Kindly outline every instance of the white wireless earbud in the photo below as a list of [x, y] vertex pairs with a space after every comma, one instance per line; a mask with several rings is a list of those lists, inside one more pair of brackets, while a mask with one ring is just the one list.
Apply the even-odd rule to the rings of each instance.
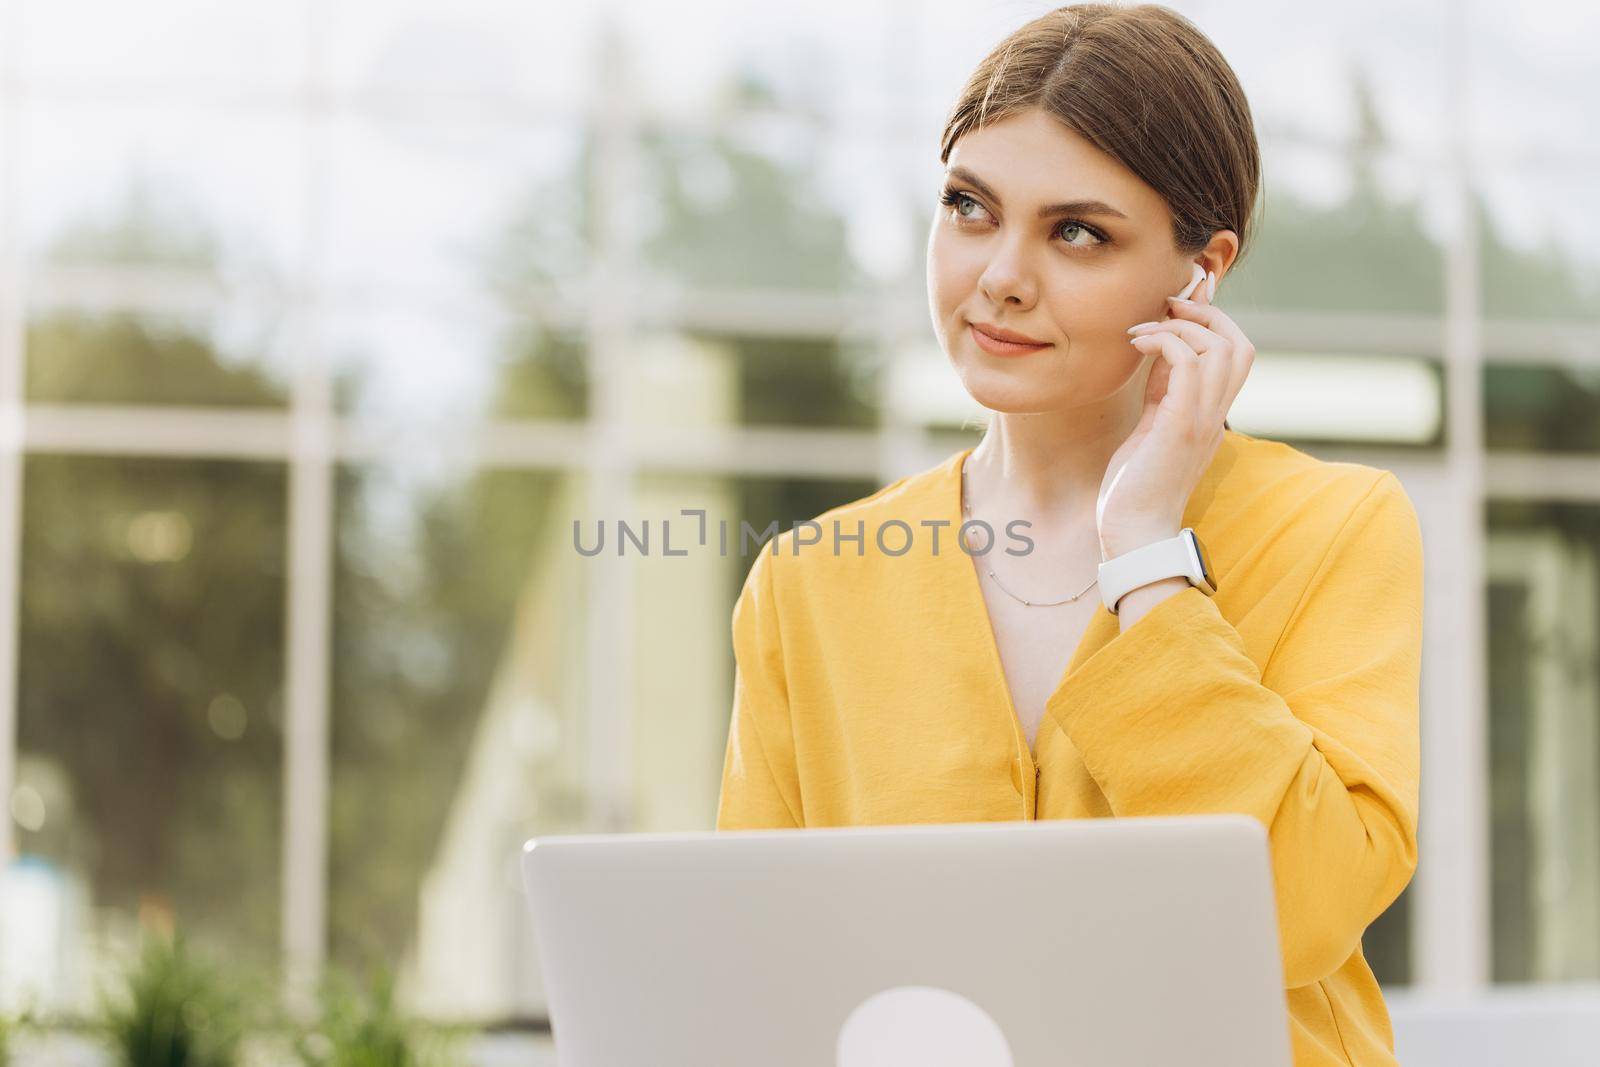
[[1208, 273], [1199, 263], [1192, 263], [1192, 278], [1189, 284], [1175, 296], [1180, 299], [1188, 299], [1201, 283], [1207, 281]]

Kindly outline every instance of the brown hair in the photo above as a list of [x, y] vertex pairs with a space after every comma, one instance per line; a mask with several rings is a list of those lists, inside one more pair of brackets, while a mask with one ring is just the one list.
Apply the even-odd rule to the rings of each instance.
[[1203, 250], [1216, 230], [1231, 229], [1239, 237], [1239, 262], [1253, 238], [1251, 219], [1261, 181], [1260, 155], [1250, 108], [1234, 72], [1210, 40], [1184, 16], [1160, 4], [1125, 5], [1082, 3], [1058, 8], [1028, 22], [1000, 42], [976, 67], [950, 112], [941, 140], [940, 159], [944, 164], [961, 136], [1023, 110], [1041, 108], [1121, 163], [1163, 197], [1172, 215], [1174, 247], [1187, 256]]

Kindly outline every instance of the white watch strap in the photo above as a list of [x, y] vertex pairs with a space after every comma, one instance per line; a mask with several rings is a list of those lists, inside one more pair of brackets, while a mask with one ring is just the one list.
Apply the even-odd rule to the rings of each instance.
[[1184, 577], [1192, 585], [1202, 588], [1209, 595], [1214, 592], [1203, 569], [1198, 549], [1192, 542], [1193, 530], [1186, 527], [1178, 535], [1143, 546], [1102, 562], [1098, 570], [1098, 581], [1104, 603], [1114, 615], [1117, 611], [1117, 604], [1126, 593], [1136, 588], [1170, 577]]

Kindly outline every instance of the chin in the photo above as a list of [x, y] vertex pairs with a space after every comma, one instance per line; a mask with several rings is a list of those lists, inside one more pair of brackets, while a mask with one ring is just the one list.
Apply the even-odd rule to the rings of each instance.
[[964, 387], [973, 400], [991, 411], [1016, 414], [1054, 411], [1071, 404], [1071, 395], [1060, 390], [1058, 383], [1045, 384], [1037, 380], [1036, 374], [972, 364], [959, 368], [958, 375]]

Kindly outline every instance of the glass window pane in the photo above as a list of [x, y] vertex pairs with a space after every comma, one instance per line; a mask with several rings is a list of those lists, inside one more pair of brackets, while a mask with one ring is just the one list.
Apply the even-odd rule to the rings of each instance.
[[[687, 424], [686, 414], [693, 410], [702, 426], [737, 422], [743, 426], [802, 426], [868, 429], [877, 425], [877, 356], [868, 342], [823, 338], [761, 338], [698, 333], [663, 342], [675, 356], [674, 391], [642, 395], [634, 404], [634, 416], [641, 422]], [[690, 402], [674, 404], [674, 396]], [[646, 356], [658, 348], [644, 347]]]
[[29, 80], [97, 85], [190, 84], [207, 88], [288, 89], [306, 75], [309, 3], [258, 3], [217, 5], [206, 0], [148, 0], [132, 6], [93, 0], [52, 0], [48, 3], [18, 4], [22, 71]]
[[895, 62], [898, 37], [920, 22], [914, 9], [896, 5], [851, 3], [846, 0], [814, 0], [804, 5], [749, 5], [730, 0], [696, 0], [670, 5], [626, 4], [620, 26], [641, 99], [651, 114], [699, 117], [739, 103], [841, 118], [883, 120], [901, 92]]
[[1483, 383], [1485, 409], [1485, 444], [1488, 449], [1577, 453], [1600, 452], [1600, 366], [1561, 366], [1520, 364], [1485, 365]]
[[165, 282], [165, 292], [207, 283], [281, 289], [303, 261], [305, 154], [302, 120], [291, 109], [226, 111], [144, 103], [34, 101], [23, 103], [21, 170], [23, 212], [19, 214], [26, 254], [35, 272], [52, 267], [161, 268], [159, 279], [139, 275], [142, 286]]
[[1367, 313], [1442, 314], [1444, 303], [1444, 247], [1448, 225], [1439, 208], [1443, 200], [1437, 168], [1420, 159], [1394, 155], [1360, 157], [1270, 142], [1263, 143], [1265, 198], [1257, 205], [1255, 245], [1247, 250], [1218, 293], [1218, 304], [1233, 308]]
[[39, 884], [34, 917], [7, 914], [8, 928], [24, 930], [50, 951], [29, 957], [23, 980], [37, 989], [47, 1009], [78, 1013], [92, 1008], [98, 968], [140, 920], [176, 919], [204, 947], [249, 968], [270, 966], [278, 956], [282, 784], [286, 485], [283, 466], [259, 463], [33, 456], [25, 464], [17, 780], [10, 804], [20, 848]]
[[586, 348], [580, 337], [480, 302], [472, 312], [386, 305], [341, 309], [329, 314], [323, 326], [336, 384], [336, 402], [341, 410], [353, 413], [431, 419], [448, 418], [582, 418], [588, 410]]
[[1575, 505], [1493, 502], [1489, 510], [1487, 605], [1490, 640], [1489, 686], [1493, 979], [1504, 982], [1600, 980], [1600, 671], [1600, 507]]
[[895, 424], [921, 427], [938, 437], [947, 433], [963, 440], [961, 444], [941, 442], [940, 452], [945, 453], [976, 443], [976, 437], [966, 442], [966, 430], [983, 427], [991, 415], [967, 391], [940, 345], [930, 334], [928, 340], [902, 345], [888, 358], [883, 373], [889, 375], [889, 384], [882, 394]]
[[328, 247], [330, 282], [346, 291], [399, 286], [432, 303], [466, 298], [489, 289], [517, 301], [538, 287], [572, 283], [587, 271], [587, 157], [591, 149], [576, 125], [491, 121], [475, 115], [455, 115], [444, 120], [352, 114], [333, 120]]
[[544, 104], [576, 105], [597, 81], [593, 38], [601, 4], [533, 4], [509, 0], [342, 0], [316, 11], [326, 32], [330, 77], [338, 92], [365, 96], [423, 94], [439, 97], [473, 95]]
[[734, 335], [689, 331], [678, 335], [645, 335], [635, 348], [630, 383], [629, 420], [639, 425], [685, 428], [731, 425], [798, 426], [869, 429], [877, 425], [877, 351], [870, 342], [842, 338]]
[[863, 266], [853, 255], [848, 224], [837, 197], [828, 195], [823, 174], [829, 146], [827, 131], [797, 119], [767, 116], [730, 124], [710, 134], [666, 126], [650, 127], [641, 135], [638, 186], [640, 221], [639, 250], [647, 282], [668, 291], [771, 289], [841, 292], [871, 282]]
[[1600, 8], [1558, 0], [1536, 0], [1518, 5], [1512, 18], [1505, 11], [1482, 5], [1451, 7], [1451, 19], [1465, 19], [1469, 30], [1463, 64], [1471, 72], [1472, 90], [1468, 95], [1470, 130], [1482, 160], [1573, 154], [1586, 151], [1593, 138], [1574, 137], [1574, 131], [1592, 130], [1596, 113], [1600, 110], [1600, 85], [1595, 78], [1594, 41], [1600, 37]]
[[1319, 443], [1353, 443], [1428, 448], [1441, 446], [1444, 439], [1443, 369], [1441, 361], [1402, 355], [1354, 354], [1330, 352], [1260, 351], [1228, 415], [1228, 425], [1245, 433], [1300, 445]]
[[1486, 164], [1473, 171], [1479, 199], [1481, 292], [1482, 312], [1486, 318], [1535, 319], [1594, 322], [1600, 318], [1600, 219], [1593, 208], [1596, 175], [1593, 167], [1539, 163], [1522, 165]]
[[29, 316], [26, 338], [26, 396], [29, 401], [56, 403], [270, 406], [286, 404], [292, 355], [287, 349], [284, 316], [280, 309], [226, 304], [206, 312], [174, 313], [147, 310], [93, 311], [70, 308], [34, 309]]
[[1433, 155], [1444, 151], [1447, 135], [1447, 54], [1442, 44], [1454, 8], [1437, 0], [1358, 0], [1296, 11], [1293, 19], [1262, 18], [1262, 8], [1245, 5], [1186, 5], [1186, 14], [1212, 39], [1235, 71], [1249, 99], [1257, 130], [1268, 136], [1281, 134], [1305, 140], [1356, 142], [1368, 139]]
[[439, 1017], [501, 1018], [538, 1009], [543, 997], [516, 863], [523, 840], [537, 833], [576, 833], [587, 826], [586, 622], [585, 568], [573, 565], [569, 516], [583, 514], [581, 476], [565, 472], [430, 469], [426, 463], [341, 468], [338, 481], [334, 630], [330, 895], [331, 953], [339, 964], [362, 965], [375, 960], [404, 965], [418, 1008]]

